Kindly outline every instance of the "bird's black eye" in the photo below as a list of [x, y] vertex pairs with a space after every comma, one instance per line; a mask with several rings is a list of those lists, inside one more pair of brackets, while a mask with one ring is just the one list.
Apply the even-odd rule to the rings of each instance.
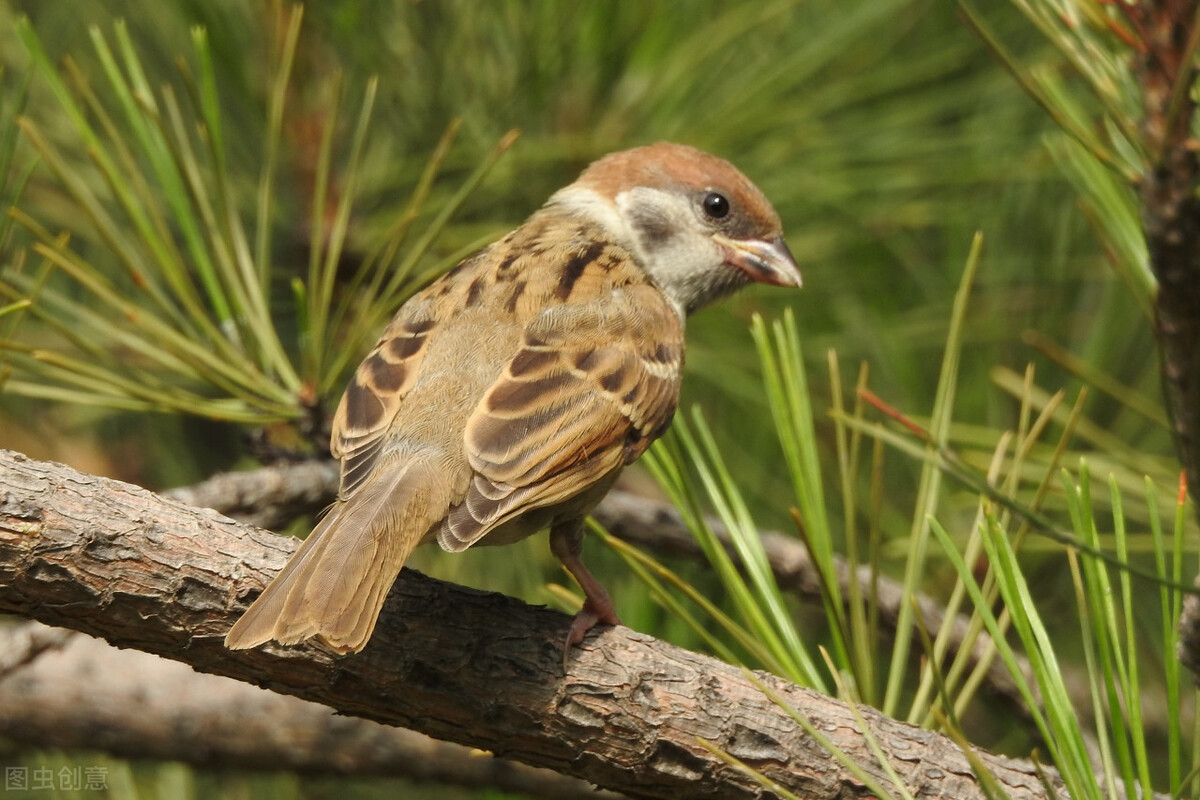
[[702, 200], [702, 206], [706, 215], [713, 219], [724, 219], [730, 212], [730, 206], [729, 202], [725, 196], [716, 192], [708, 192]]

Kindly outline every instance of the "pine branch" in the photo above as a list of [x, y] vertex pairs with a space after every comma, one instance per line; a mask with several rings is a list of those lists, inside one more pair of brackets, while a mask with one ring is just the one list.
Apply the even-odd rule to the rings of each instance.
[[1200, 37], [1200, 12], [1196, 0], [1159, 0], [1125, 9], [1143, 45], [1136, 55], [1135, 74], [1140, 85], [1144, 110], [1142, 132], [1153, 159], [1141, 179], [1142, 218], [1151, 269], [1157, 279], [1156, 322], [1161, 352], [1164, 391], [1173, 424], [1173, 432], [1193, 498], [1200, 498], [1200, 357], [1200, 239], [1200, 162], [1192, 132], [1197, 108], [1192, 92], [1198, 73], [1196, 51]]
[[[268, 528], [278, 528], [333, 501], [339, 481], [336, 464], [328, 460], [278, 464], [254, 470], [220, 474], [192, 486], [169, 490], [164, 496], [200, 507], [211, 508], [245, 522]], [[677, 511], [669, 504], [616, 489], [609, 492], [593, 514], [598, 522], [617, 537], [653, 552], [703, 560], [704, 553]], [[780, 588], [819, 602], [822, 597], [821, 576], [802, 541], [775, 531], [765, 530], [758, 533]], [[835, 556], [841, 597], [850, 597], [849, 584], [858, 580], [862, 596], [876, 595], [880, 622], [894, 632], [905, 597], [901, 583], [885, 575], [872, 576], [865, 565], [854, 576], [842, 558]], [[1011, 676], [1000, 660], [991, 658], [986, 684], [1032, 729], [1031, 718]], [[932, 632], [941, 628], [946, 609], [930, 597], [919, 594], [920, 624]], [[953, 623], [949, 652], [958, 652], [967, 635], [970, 620], [960, 614]], [[728, 533], [718, 519], [711, 519], [707, 523], [735, 560], [737, 556]], [[989, 654], [989, 639], [984, 633], [975, 639], [970, 663], [972, 667]], [[1024, 658], [1019, 662], [1026, 676], [1033, 674]]]
[[183, 664], [134, 650], [120, 650], [90, 636], [30, 623], [0, 627], [0, 653], [27, 656], [7, 666], [0, 665], [0, 735], [25, 747], [103, 751], [122, 757], [174, 760], [198, 766], [250, 770], [287, 770], [300, 773], [390, 777], [572, 800], [610, 800], [618, 795], [594, 789], [581, 780], [495, 758], [483, 758], [464, 747], [434, 740], [418, 733], [336, 713], [332, 709], [226, 678], [196, 672]]
[[[294, 550], [295, 541], [157, 497], [147, 490], [4, 451], [0, 453], [0, 610], [102, 637], [111, 643], [181, 660], [197, 670], [225, 675], [331, 706], [341, 712], [404, 727], [574, 776], [638, 798], [778, 796], [704, 746], [715, 746], [803, 797], [861, 797], [865, 787], [736, 668], [623, 628], [605, 629], [572, 651], [568, 674], [562, 675], [560, 647], [569, 625], [567, 616], [508, 598], [445, 584], [406, 569], [390, 594], [372, 642], [360, 654], [342, 658], [316, 646], [228, 652], [221, 639], [234, 619]], [[859, 708], [885, 758], [916, 797], [983, 798], [968, 760], [950, 739]], [[852, 710], [844, 704], [770, 676], [760, 678], [885, 786], [887, 782]], [[985, 753], [977, 754], [1012, 798], [1048, 797], [1032, 765]]]

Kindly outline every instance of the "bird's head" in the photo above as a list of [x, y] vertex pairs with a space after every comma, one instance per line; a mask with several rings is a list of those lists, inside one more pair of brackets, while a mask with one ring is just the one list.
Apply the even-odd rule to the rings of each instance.
[[586, 215], [605, 226], [614, 237], [632, 251], [643, 268], [683, 314], [690, 313], [752, 281], [783, 286], [800, 286], [801, 274], [783, 239], [780, 218], [761, 191], [727, 161], [682, 144], [659, 143], [607, 155], [590, 165], [575, 183], [558, 192], [549, 202]]

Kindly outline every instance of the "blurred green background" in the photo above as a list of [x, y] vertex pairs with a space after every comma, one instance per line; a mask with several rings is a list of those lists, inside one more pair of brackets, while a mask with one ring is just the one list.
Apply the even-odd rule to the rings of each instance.
[[[464, 2], [320, 3], [306, 9], [284, 124], [284, 145], [273, 217], [276, 265], [300, 273], [308, 242], [306, 192], [323, 107], [340, 90], [353, 113], [369, 75], [379, 75], [379, 91], [349, 233], [348, 258], [361, 257], [379, 232], [397, 217], [430, 152], [455, 117], [464, 121], [429, 206], [448, 195], [505, 132], [517, 128], [522, 136], [472, 195], [440, 239], [430, 260], [509, 229], [602, 153], [660, 139], [680, 140], [728, 157], [759, 183], [779, 210], [807, 283], [799, 294], [759, 288], [695, 319], [689, 330], [687, 395], [720, 416], [724, 444], [756, 453], [764, 437], [745, 322], [753, 310], [797, 309], [810, 358], [820, 365], [826, 349], [835, 347], [849, 375], [866, 360], [877, 392], [906, 413], [927, 411], [954, 291], [973, 232], [985, 233], [985, 261], [972, 319], [960, 418], [980, 424], [1001, 424], [1012, 409], [989, 384], [989, 369], [1038, 363], [1046, 387], [1065, 384], [1022, 338], [1033, 330], [1146, 392], [1157, 392], [1151, 335], [1112, 279], [1087, 221], [1042, 141], [1055, 127], [1009, 78], [947, 4], [928, 2], [711, 4], [707, 3], [480, 3]], [[175, 59], [190, 55], [189, 25], [204, 25], [212, 46], [232, 170], [243, 175], [248, 216], [262, 149], [268, 68], [282, 38], [280, 10], [272, 3], [71, 3], [5, 4], [0, 31], [11, 31], [16, 14], [26, 13], [52, 60], [70, 55], [95, 84], [102, 84], [88, 30], [92, 24], [111, 39], [113, 20], [123, 19], [153, 82], [176, 79]], [[75, 229], [76, 246], [95, 248], [54, 182], [39, 170], [25, 190], [22, 206], [51, 229]], [[1034, 61], [1055, 57], [1016, 13], [1001, 6], [994, 21]], [[60, 112], [35, 79], [26, 114], [72, 145]], [[233, 447], [173, 465], [168, 481], [195, 479], [237, 458]], [[2, 43], [10, 92], [28, 71], [29, 58], [10, 33]], [[748, 482], [771, 495], [773, 469], [752, 456], [745, 467], [761, 472]], [[165, 478], [149, 467], [126, 476], [159, 486]], [[1163, 441], [1132, 424], [1128, 434]], [[124, 439], [118, 420], [102, 421]]]
[[[748, 3], [695, 0], [581, 3], [456, 0], [331, 2], [306, 6], [283, 116], [274, 198], [270, 209], [272, 290], [282, 331], [296, 328], [288, 281], [304, 275], [312, 247], [313, 181], [327, 108], [342, 97], [333, 160], [345, 159], [367, 80], [378, 75], [378, 92], [364, 145], [342, 262], [360, 263], [399, 216], [447, 125], [462, 122], [415, 227], [429, 223], [508, 130], [521, 135], [459, 208], [422, 258], [418, 272], [512, 228], [591, 160], [607, 152], [662, 139], [685, 142], [728, 158], [758, 183], [777, 208], [806, 282], [798, 293], [757, 287], [690, 321], [683, 409], [700, 404], [760, 523], [789, 529], [790, 482], [779, 455], [747, 326], [755, 311], [773, 319], [789, 306], [799, 320], [820, 434], [833, 472], [827, 353], [834, 350], [847, 384], [866, 363], [873, 392], [920, 423], [930, 412], [955, 293], [974, 233], [983, 232], [984, 249], [966, 330], [953, 440], [966, 459], [981, 464], [1000, 431], [1014, 425], [1019, 404], [1001, 379], [1034, 364], [1037, 385], [1074, 396], [1083, 382], [1047, 351], [1048, 342], [1158, 405], [1158, 372], [1153, 334], [1145, 313], [1111, 269], [1112, 253], [1062, 164], [1062, 134], [946, 3], [933, 0], [818, 0]], [[151, 83], [180, 85], [179, 60], [195, 73], [191, 27], [207, 30], [238, 211], [252, 221], [268, 123], [269, 87], [289, 8], [279, 3], [187, 0], [0, 2], [0, 85], [10, 116], [32, 65], [15, 23], [24, 14], [53, 64], [69, 57], [102, 97], [104, 81], [91, 30], [115, 41], [115, 20], [123, 20]], [[51, 403], [7, 393], [0, 400], [0, 445], [161, 489], [252, 463], [245, 427], [193, 417]], [[540, 536], [518, 546], [447, 559], [432, 551], [418, 553], [413, 566], [450, 579], [547, 603], [546, 582], [562, 580]], [[1170, 440], [1160, 424], [1099, 391], [1086, 406], [1086, 419], [1121, 444], [1116, 452], [1086, 438], [1073, 443], [1116, 469], [1170, 480], [1174, 467]], [[109, 251], [57, 177], [37, 165], [17, 204], [50, 232], [71, 231], [71, 247], [99, 269], [118, 270]], [[695, 646], [695, 642], [652, 603], [616, 557], [593, 542], [588, 556], [632, 627]], [[901, 573], [920, 465], [889, 453], [881, 519], [884, 570]], [[79, 180], [104, 186], [74, 130], [41, 76], [33, 75], [22, 112], [74, 164]], [[1071, 83], [1061, 57], [1009, 4], [989, 4], [987, 19], [1024, 64]], [[978, 494], [950, 485], [943, 499], [946, 527], [973, 511]], [[1030, 579], [1069, 595], [1060, 558], [1032, 563]], [[13, 225], [0, 245], [5, 267], [27, 252], [33, 235]], [[6, 181], [15, 187], [34, 154], [22, 139]], [[19, 334], [42, 347], [61, 340], [31, 322]], [[701, 567], [676, 566], [706, 592], [720, 593]], [[335, 168], [327, 201], [330, 217], [341, 190]], [[627, 485], [654, 493], [644, 473], [633, 472]], [[236, 794], [261, 796], [245, 784]]]

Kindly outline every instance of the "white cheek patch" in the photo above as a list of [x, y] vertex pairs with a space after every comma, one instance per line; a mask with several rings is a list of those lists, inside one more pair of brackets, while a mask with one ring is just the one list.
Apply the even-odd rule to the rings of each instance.
[[598, 223], [620, 244], [633, 253], [638, 263], [667, 296], [682, 321], [687, 314], [729, 292], [742, 283], [724, 266], [722, 249], [712, 240], [710, 232], [699, 219], [690, 201], [682, 195], [648, 187], [637, 187], [619, 193], [611, 200], [589, 188], [570, 186], [552, 196], [549, 203]]
[[694, 203], [682, 194], [641, 187], [617, 195], [617, 203], [638, 239], [638, 255], [645, 270], [667, 295], [681, 318], [729, 291], [723, 288], [729, 272], [723, 264], [723, 251], [713, 240], [711, 231], [700, 219]]

